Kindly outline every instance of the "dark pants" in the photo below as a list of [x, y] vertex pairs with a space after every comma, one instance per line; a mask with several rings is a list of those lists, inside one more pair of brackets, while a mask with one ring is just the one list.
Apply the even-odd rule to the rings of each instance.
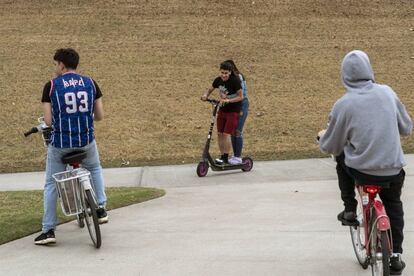
[[342, 154], [336, 157], [337, 164], [336, 168], [338, 177], [339, 187], [341, 191], [341, 197], [344, 203], [345, 211], [356, 211], [357, 202], [355, 198], [355, 179], [362, 183], [366, 183], [371, 184], [388, 182], [390, 183], [389, 188], [382, 189], [379, 195], [385, 207], [386, 212], [390, 219], [393, 242], [393, 253], [402, 253], [402, 249], [404, 221], [404, 216], [403, 205], [401, 199], [401, 192], [405, 177], [405, 171], [402, 169], [398, 175], [390, 176], [378, 176], [368, 175], [346, 166], [344, 160], [345, 156]]

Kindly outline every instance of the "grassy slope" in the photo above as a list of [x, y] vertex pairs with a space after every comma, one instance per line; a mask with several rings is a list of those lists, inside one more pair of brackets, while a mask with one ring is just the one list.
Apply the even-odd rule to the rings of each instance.
[[[132, 165], [193, 162], [199, 158], [209, 123], [209, 106], [198, 100], [202, 91], [209, 87], [218, 70], [217, 66], [224, 59], [233, 58], [247, 78], [250, 91], [251, 113], [246, 126], [245, 152], [257, 159], [277, 159], [321, 156], [314, 142], [314, 137], [318, 130], [324, 127], [331, 105], [344, 93], [339, 77], [340, 62], [347, 51], [357, 48], [366, 50], [371, 57], [377, 81], [391, 85], [402, 99], [410, 113], [414, 107], [412, 72], [414, 68], [413, 52], [414, 40], [413, 22], [414, 14], [410, 1], [363, 0], [251, 1], [164, 0], [160, 1], [29, 1], [18, 0], [0, 2], [0, 63], [4, 69], [0, 71], [0, 116], [7, 119], [0, 131], [1, 171], [5, 172], [43, 169], [45, 152], [39, 139], [22, 137], [22, 132], [31, 127], [40, 112], [40, 96], [43, 85], [53, 74], [52, 56], [56, 48], [69, 46], [78, 49], [81, 55], [80, 72], [94, 77], [103, 89], [106, 119], [95, 127], [104, 166], [120, 166], [125, 159]], [[413, 139], [405, 139], [403, 143], [407, 152], [414, 152]]]

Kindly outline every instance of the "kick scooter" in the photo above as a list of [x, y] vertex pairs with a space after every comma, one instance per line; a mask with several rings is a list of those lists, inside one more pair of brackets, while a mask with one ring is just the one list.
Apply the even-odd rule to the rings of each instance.
[[212, 99], [207, 99], [206, 101], [212, 104], [213, 110], [211, 118], [211, 122], [210, 127], [205, 146], [203, 152], [201, 160], [198, 164], [196, 172], [199, 177], [203, 177], [207, 175], [209, 167], [214, 171], [236, 170], [240, 169], [245, 172], [250, 171], [253, 167], [253, 160], [249, 157], [242, 157], [242, 163], [234, 165], [225, 163], [221, 164], [216, 163], [212, 158], [209, 152], [213, 129], [215, 124], [216, 118], [220, 103], [219, 101]]

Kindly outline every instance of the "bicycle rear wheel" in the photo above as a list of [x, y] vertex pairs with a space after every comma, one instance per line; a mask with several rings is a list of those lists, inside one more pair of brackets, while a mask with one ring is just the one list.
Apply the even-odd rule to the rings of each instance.
[[387, 231], [380, 231], [371, 239], [377, 241], [372, 241], [372, 245], [371, 249], [372, 253], [372, 276], [390, 276], [390, 266], [389, 262], [390, 256], [390, 242], [389, 237]]
[[93, 196], [90, 190], [85, 190], [85, 196], [86, 194], [85, 203], [85, 210], [84, 215], [89, 234], [95, 247], [100, 249], [101, 243], [101, 236], [96, 209], [97, 209], [97, 205]]
[[350, 231], [353, 248], [358, 261], [363, 268], [364, 269], [368, 268], [369, 264], [369, 261], [365, 245], [365, 235], [364, 226], [363, 209], [359, 194], [357, 193], [356, 198], [358, 202], [356, 213], [357, 215], [357, 219], [359, 222], [359, 226], [350, 226]]

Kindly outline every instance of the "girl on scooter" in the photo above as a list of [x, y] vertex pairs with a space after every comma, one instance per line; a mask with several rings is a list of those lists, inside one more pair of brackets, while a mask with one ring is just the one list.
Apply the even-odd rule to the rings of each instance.
[[229, 163], [233, 165], [242, 164], [242, 157], [241, 159], [243, 144], [243, 137], [242, 133], [245, 121], [248, 115], [249, 107], [249, 103], [247, 87], [246, 81], [244, 76], [238, 69], [233, 60], [226, 60], [233, 66], [233, 72], [240, 78], [243, 95], [243, 99], [241, 103], [241, 110], [237, 127], [235, 133], [231, 137], [234, 155], [233, 157], [229, 159]]
[[206, 101], [211, 93], [217, 88], [218, 88], [220, 96], [220, 103], [221, 105], [217, 117], [217, 121], [218, 143], [221, 154], [221, 157], [215, 160], [217, 164], [228, 164], [228, 157], [232, 146], [231, 141], [231, 136], [235, 134], [236, 129], [239, 122], [239, 116], [241, 108], [241, 102], [243, 99], [243, 94], [240, 79], [234, 72], [232, 64], [226, 61], [219, 65], [220, 67], [219, 76], [214, 80], [211, 87], [202, 95], [201, 100]]

